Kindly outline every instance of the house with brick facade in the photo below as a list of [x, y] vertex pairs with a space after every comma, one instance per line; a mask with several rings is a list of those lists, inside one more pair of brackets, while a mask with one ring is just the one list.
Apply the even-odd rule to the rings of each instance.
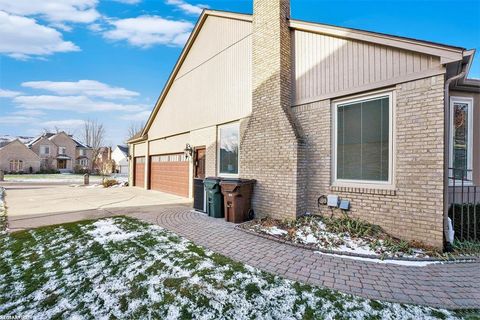
[[63, 132], [57, 133], [45, 133], [33, 139], [25, 145], [40, 157], [40, 171], [46, 171], [53, 170], [63, 172], [72, 172], [81, 169], [86, 170], [90, 168], [92, 159], [92, 148], [76, 140], [73, 136]]
[[92, 157], [92, 148], [76, 140], [73, 136], [63, 132], [57, 133], [45, 133], [36, 137], [20, 137], [2, 136], [0, 140], [0, 170], [7, 172], [35, 173], [40, 172], [58, 171], [63, 172], [72, 172], [78, 170], [89, 170], [91, 165]]
[[41, 160], [39, 156], [25, 145], [22, 141], [18, 139], [13, 140], [0, 145], [0, 170], [4, 172], [15, 173], [34, 173], [40, 170], [40, 166]]
[[293, 219], [306, 213], [320, 213], [319, 198], [323, 195], [335, 195], [350, 202], [350, 215], [379, 225], [392, 235], [407, 240], [416, 240], [435, 247], [442, 247], [447, 227], [451, 188], [459, 181], [473, 185], [480, 183], [480, 125], [480, 81], [467, 78], [475, 50], [367, 31], [296, 20], [290, 17], [290, 2], [286, 0], [254, 0], [253, 15], [204, 10], [185, 46], [142, 132], [130, 140], [130, 185], [173, 193], [186, 197], [193, 197], [193, 179], [208, 176], [249, 178], [257, 180], [252, 201], [255, 216], [269, 216], [280, 219]]

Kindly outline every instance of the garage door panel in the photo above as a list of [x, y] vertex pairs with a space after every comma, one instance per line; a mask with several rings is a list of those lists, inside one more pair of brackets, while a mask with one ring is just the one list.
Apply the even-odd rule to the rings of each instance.
[[173, 155], [168, 155], [152, 156], [150, 164], [151, 164], [151, 168], [150, 185], [151, 189], [174, 194], [186, 197], [189, 195], [189, 165], [188, 161], [185, 161], [183, 154], [175, 154]]
[[145, 177], [145, 157], [136, 157], [134, 163], [135, 168], [134, 171], [134, 185], [138, 187], [144, 187]]

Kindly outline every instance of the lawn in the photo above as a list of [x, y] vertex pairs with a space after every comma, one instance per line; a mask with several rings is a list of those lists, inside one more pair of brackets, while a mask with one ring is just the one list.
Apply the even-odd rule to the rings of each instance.
[[154, 318], [161, 319], [351, 319], [455, 319], [455, 314], [444, 310], [374, 301], [343, 294], [322, 288], [308, 286], [263, 272], [202, 248], [185, 239], [157, 226], [129, 218], [118, 217], [50, 227], [4, 235], [0, 234], [0, 318], [7, 316], [20, 316], [24, 318], [50, 319], [54, 318], [93, 319], [129, 318], [136, 319]]

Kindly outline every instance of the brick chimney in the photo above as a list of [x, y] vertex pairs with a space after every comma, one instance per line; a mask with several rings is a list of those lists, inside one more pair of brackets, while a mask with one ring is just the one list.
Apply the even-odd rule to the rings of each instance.
[[291, 32], [289, 27], [290, 9], [290, 0], [254, 0], [252, 62], [252, 114], [242, 135], [240, 157], [240, 173], [243, 178], [257, 179], [253, 200], [253, 207], [257, 216], [271, 216], [278, 219], [295, 218], [297, 214], [303, 213], [303, 193], [304, 184], [301, 171], [303, 163], [303, 146], [298, 128], [291, 113], [292, 81], [292, 61]]

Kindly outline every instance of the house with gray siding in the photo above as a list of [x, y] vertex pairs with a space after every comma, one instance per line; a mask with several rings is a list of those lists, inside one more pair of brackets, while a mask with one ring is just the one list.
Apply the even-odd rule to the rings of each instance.
[[[475, 51], [465, 48], [367, 31], [296, 20], [290, 16], [290, 0], [254, 0], [253, 15], [206, 10], [202, 13], [141, 133], [129, 141], [130, 161], [130, 185], [173, 193], [186, 197], [193, 197], [193, 179], [208, 176], [251, 178], [257, 180], [252, 201], [255, 215], [291, 220], [306, 213], [320, 214], [326, 210], [317, 204], [321, 195], [335, 195], [350, 202], [350, 215], [379, 225], [392, 235], [403, 239], [419, 241], [434, 247], [442, 247], [448, 224], [448, 209], [452, 203], [452, 189], [460, 182], [473, 186], [480, 183], [479, 103], [480, 81], [467, 78]], [[192, 156], [186, 157], [183, 151], [191, 147]]]

